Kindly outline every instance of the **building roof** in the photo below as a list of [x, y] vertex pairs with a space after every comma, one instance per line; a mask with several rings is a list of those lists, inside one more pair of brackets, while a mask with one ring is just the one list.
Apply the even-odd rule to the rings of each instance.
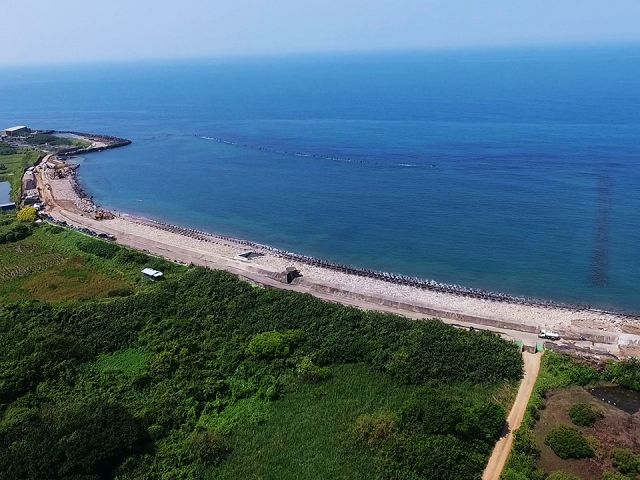
[[154, 278], [158, 278], [163, 276], [163, 273], [154, 269], [150, 268], [143, 268], [142, 273], [146, 275]]
[[12, 127], [5, 129], [6, 132], [12, 132], [22, 130], [28, 128], [25, 126], [16, 126]]

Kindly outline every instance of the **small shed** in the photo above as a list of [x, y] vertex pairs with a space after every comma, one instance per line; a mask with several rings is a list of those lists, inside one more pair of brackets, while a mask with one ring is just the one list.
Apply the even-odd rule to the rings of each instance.
[[156, 281], [163, 278], [163, 273], [157, 270], [150, 268], [144, 268], [141, 272], [145, 277], [154, 281]]
[[285, 271], [281, 272], [277, 274], [277, 278], [280, 282], [290, 284], [297, 278], [302, 276], [300, 272], [297, 268], [290, 266], [291, 267], [286, 267]]

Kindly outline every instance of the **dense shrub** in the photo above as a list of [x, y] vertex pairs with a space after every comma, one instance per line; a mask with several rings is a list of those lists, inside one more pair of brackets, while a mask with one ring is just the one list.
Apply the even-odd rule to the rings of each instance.
[[613, 450], [611, 455], [613, 466], [621, 473], [627, 475], [634, 476], [640, 472], [640, 455], [637, 455], [628, 448], [619, 448]]
[[78, 242], [78, 248], [82, 251], [86, 253], [92, 254], [102, 258], [112, 258], [118, 253], [120, 249], [117, 245], [103, 241], [98, 240], [90, 238], [84, 238]]
[[[398, 344], [394, 345], [386, 364], [387, 370], [407, 382], [420, 384], [434, 378], [444, 378], [477, 383], [493, 383], [521, 377], [523, 366], [522, 358], [516, 345], [507, 343], [492, 333], [479, 331], [471, 333], [458, 330], [438, 321], [428, 321], [418, 323], [409, 335], [404, 335]], [[492, 362], [487, 362], [486, 358], [491, 358]]]
[[621, 473], [613, 471], [608, 471], [603, 474], [602, 480], [635, 480], [634, 478], [624, 475]]
[[399, 421], [403, 429], [424, 434], [440, 434], [455, 433], [464, 416], [464, 409], [455, 398], [448, 397], [440, 394], [437, 389], [425, 388], [418, 391], [407, 400], [400, 410]]
[[33, 479], [112, 478], [123, 459], [129, 454], [141, 450], [147, 441], [144, 431], [135, 419], [119, 405], [95, 400], [85, 404], [72, 404], [60, 406], [47, 406], [36, 416], [0, 432], [0, 469], [7, 478]]
[[[432, 478], [464, 480], [479, 477], [495, 440], [504, 424], [504, 409], [454, 393], [444, 395], [438, 385], [465, 382], [464, 386], [482, 383], [490, 390], [502, 379], [517, 381], [521, 375], [521, 358], [516, 348], [494, 336], [461, 331], [434, 321], [422, 322], [320, 302], [310, 296], [253, 287], [229, 274], [194, 267], [134, 295], [95, 301], [71, 302], [53, 306], [41, 303], [0, 304], [0, 404], [0, 408], [23, 413], [10, 416], [16, 428], [46, 434], [41, 444], [22, 435], [25, 447], [43, 457], [39, 464], [26, 451], [24, 462], [8, 452], [0, 466], [18, 469], [32, 461], [39, 467], [34, 477], [55, 478], [65, 459], [58, 456], [58, 442], [65, 442], [47, 430], [47, 421], [73, 405], [86, 405], [96, 398], [116, 399], [127, 407], [104, 411], [115, 416], [115, 425], [126, 423], [127, 411], [134, 412], [154, 440], [144, 453], [137, 449], [146, 437], [114, 430], [112, 439], [103, 440], [109, 457], [87, 466], [85, 474], [73, 466], [73, 475], [102, 475], [106, 478], [205, 478], [216, 473], [201, 470], [220, 461], [229, 452], [224, 438], [207, 433], [230, 434], [242, 425], [258, 425], [267, 414], [269, 402], [290, 388], [298, 388], [295, 379], [317, 380], [326, 377], [325, 365], [362, 362], [379, 373], [391, 372], [390, 387], [399, 379], [425, 386], [415, 398], [409, 398], [396, 423], [397, 435], [386, 435], [392, 425], [377, 417], [376, 422], [359, 421], [364, 438], [388, 437], [378, 448], [384, 463], [384, 475], [390, 478]], [[85, 251], [120, 261], [131, 260], [114, 245], [87, 238], [80, 241]], [[86, 433], [108, 422], [103, 416], [90, 417], [86, 412], [79, 416], [87, 425], [70, 423], [63, 436], [86, 438]], [[131, 349], [144, 353], [144, 366], [131, 355], [117, 355], [123, 368], [100, 368], [100, 360]], [[92, 442], [86, 441], [88, 450], [77, 449], [88, 459], [94, 458]], [[162, 271], [173, 265], [154, 259]], [[40, 415], [45, 406], [54, 413]], [[42, 419], [31, 425], [33, 415]]]
[[486, 459], [484, 455], [476, 452], [463, 442], [451, 435], [428, 435], [408, 438], [406, 442], [399, 442], [393, 451], [393, 456], [396, 460], [395, 471], [389, 472], [388, 478], [417, 478], [447, 480], [478, 480]]
[[28, 137], [26, 140], [30, 145], [44, 145], [46, 144], [56, 146], [68, 145], [72, 145], [73, 141], [68, 138], [56, 136], [52, 134], [42, 133], [37, 133]]
[[547, 477], [547, 480], [581, 480], [580, 477], [570, 473], [562, 471], [556, 471], [552, 473]]
[[287, 357], [292, 351], [292, 349], [304, 339], [304, 332], [300, 330], [291, 330], [283, 333], [275, 331], [261, 333], [252, 337], [246, 349], [246, 353], [255, 357], [262, 358], [266, 358]]
[[231, 448], [224, 436], [214, 432], [205, 431], [201, 431], [193, 434], [188, 443], [188, 449], [192, 460], [198, 463], [211, 466], [219, 463], [231, 452]]
[[4, 225], [0, 225], [0, 243], [9, 243], [21, 240], [26, 238], [32, 234], [33, 228], [31, 224], [15, 221], [12, 218], [8, 223], [5, 218]]
[[28, 223], [34, 222], [36, 218], [37, 214], [37, 210], [32, 207], [25, 207], [18, 212], [16, 217], [18, 221]]
[[46, 231], [50, 234], [56, 235], [63, 232], [65, 229], [57, 225], [53, 225], [49, 224], [46, 227]]
[[594, 451], [587, 440], [580, 431], [574, 428], [562, 425], [552, 430], [546, 437], [545, 442], [560, 458], [565, 459], [573, 458], [577, 459], [584, 458], [590, 458], [594, 456]]
[[117, 260], [122, 263], [127, 264], [144, 265], [148, 263], [150, 259], [150, 257], [144, 253], [137, 251], [125, 248], [120, 248], [116, 256]]
[[577, 403], [572, 406], [569, 411], [569, 415], [573, 423], [578, 426], [587, 427], [591, 427], [598, 419], [603, 417], [603, 413], [588, 403]]
[[397, 420], [395, 415], [391, 412], [382, 412], [377, 414], [363, 414], [358, 417], [353, 428], [353, 434], [356, 440], [372, 448], [380, 448], [392, 437], [397, 434]]
[[447, 397], [436, 389], [427, 388], [420, 390], [409, 398], [401, 408], [399, 422], [403, 429], [424, 434], [451, 434], [465, 440], [477, 440], [488, 443], [494, 443], [501, 435], [504, 429], [506, 420], [506, 413], [503, 407], [491, 402], [465, 406], [461, 405], [456, 397]]
[[298, 366], [297, 371], [300, 377], [303, 381], [312, 383], [325, 380], [331, 377], [331, 370], [327, 367], [320, 367], [313, 362], [309, 356], [303, 357]]
[[133, 290], [131, 288], [125, 287], [121, 287], [123, 288], [118, 288], [110, 290], [107, 292], [107, 296], [110, 297], [125, 297], [133, 294]]
[[606, 380], [614, 381], [622, 386], [636, 391], [640, 391], [640, 358], [630, 358], [622, 361], [610, 363], [607, 367], [604, 375]]

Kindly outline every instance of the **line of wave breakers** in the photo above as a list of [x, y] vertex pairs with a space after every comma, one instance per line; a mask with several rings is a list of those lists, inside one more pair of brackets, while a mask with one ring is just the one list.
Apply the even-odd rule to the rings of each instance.
[[630, 318], [639, 319], [640, 314], [635, 314], [616, 312], [592, 308], [588, 305], [574, 304], [520, 296], [451, 284], [406, 275], [380, 271], [343, 264], [336, 263], [306, 255], [291, 252], [275, 247], [219, 234], [214, 234], [200, 230], [165, 223], [153, 220], [145, 219], [133, 221], [143, 224], [147, 222], [160, 229], [211, 243], [217, 243], [216, 239], [231, 243], [266, 251], [276, 256], [304, 264], [328, 269], [343, 273], [380, 280], [394, 284], [419, 288], [435, 292], [498, 302], [545, 308], [553, 308], [574, 311], [582, 311], [586, 310], [598, 313], [606, 313]]

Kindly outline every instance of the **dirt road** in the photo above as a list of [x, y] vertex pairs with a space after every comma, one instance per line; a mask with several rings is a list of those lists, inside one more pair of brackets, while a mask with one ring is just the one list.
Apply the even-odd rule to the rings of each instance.
[[541, 358], [542, 354], [536, 354], [525, 352], [523, 353], [524, 367], [524, 376], [521, 383], [515, 400], [507, 419], [509, 430], [508, 434], [499, 440], [495, 446], [482, 477], [482, 480], [498, 480], [505, 466], [512, 448], [514, 437], [514, 433], [520, 426], [523, 420], [525, 412], [537, 378], [539, 373]]

